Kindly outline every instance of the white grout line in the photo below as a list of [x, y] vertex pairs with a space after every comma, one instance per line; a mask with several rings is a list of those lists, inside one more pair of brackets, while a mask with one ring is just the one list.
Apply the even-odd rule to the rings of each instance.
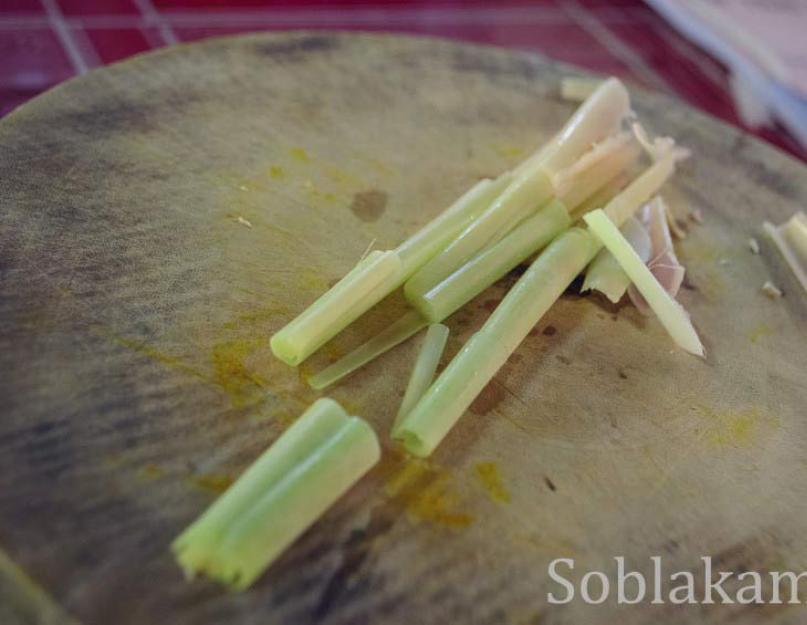
[[570, 18], [599, 42], [615, 57], [624, 63], [639, 77], [649, 85], [667, 93], [674, 94], [675, 90], [655, 71], [649, 66], [641, 56], [623, 42], [592, 14], [575, 0], [563, 0], [561, 6]]
[[133, 0], [147, 25], [156, 27], [165, 45], [172, 45], [178, 43], [179, 41], [171, 25], [161, 17], [150, 0]]
[[79, 45], [74, 39], [69, 27], [68, 26], [60, 9], [54, 0], [40, 0], [48, 18], [47, 23], [53, 29], [60, 41], [74, 69], [77, 74], [83, 74], [89, 71], [90, 67], [90, 62], [83, 55]]

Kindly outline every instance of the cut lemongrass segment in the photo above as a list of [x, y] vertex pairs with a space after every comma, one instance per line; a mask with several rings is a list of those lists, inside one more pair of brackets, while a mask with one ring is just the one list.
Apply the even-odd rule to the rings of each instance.
[[188, 576], [203, 573], [237, 590], [245, 589], [271, 564], [274, 559], [315, 521], [339, 497], [379, 460], [380, 448], [372, 428], [360, 418], [347, 416], [343, 409], [331, 399], [320, 399], [308, 409], [242, 476], [204, 515], [173, 542], [172, 550]]
[[412, 454], [422, 457], [428, 456], [436, 447], [538, 321], [591, 259], [598, 249], [597, 241], [586, 230], [571, 228], [560, 235], [543, 251], [508, 293], [480, 330], [472, 336], [411, 411], [402, 419], [393, 435]]
[[338, 403], [330, 399], [325, 398], [317, 401], [284, 432], [271, 447], [252, 464], [228, 490], [196, 521], [174, 540], [172, 548], [186, 573], [191, 577], [195, 572], [204, 571], [212, 564], [215, 547], [228, 529], [254, 502], [259, 496], [270, 489], [296, 465], [310, 455], [345, 423], [348, 416]]
[[429, 323], [416, 311], [409, 311], [403, 316], [361, 345], [318, 373], [308, 378], [308, 384], [316, 390], [321, 390], [338, 381], [409, 338], [425, 327]]
[[280, 359], [293, 366], [300, 363], [392, 290], [389, 286], [399, 283], [402, 265], [400, 258], [394, 251], [372, 251], [363, 259], [343, 278], [302, 313], [273, 336], [270, 343], [273, 353]]
[[678, 158], [675, 151], [669, 150], [635, 179], [620, 193], [609, 202], [603, 209], [611, 220], [619, 227], [633, 215], [639, 206], [649, 200], [672, 174], [675, 169], [675, 165]]
[[583, 202], [606, 184], [628, 168], [636, 161], [641, 151], [638, 144], [629, 133], [620, 133], [609, 138], [594, 147], [574, 164], [555, 175], [553, 181], [556, 197], [569, 207], [570, 211], [574, 210]]
[[807, 216], [803, 211], [793, 215], [790, 220], [778, 226], [766, 221], [763, 225], [764, 230], [770, 237], [788, 264], [803, 288], [807, 293]]
[[616, 196], [627, 184], [630, 178], [625, 172], [623, 172], [605, 184], [588, 198], [576, 207], [571, 213], [573, 221], [577, 221], [582, 215], [597, 208], [602, 208]]
[[[482, 327], [454, 358], [408, 415], [400, 423], [395, 436], [411, 454], [424, 457], [431, 453], [524, 338], [573, 280], [593, 258], [602, 246], [594, 235], [580, 228], [570, 228], [553, 240], [507, 294]], [[620, 225], [657, 191], [674, 169], [674, 158], [666, 175], [660, 175], [659, 162], [646, 170], [608, 204], [621, 220]]]
[[[603, 248], [597, 255], [587, 269], [584, 282], [580, 291], [596, 290], [604, 294], [612, 303], [618, 303], [624, 295], [630, 283], [630, 279], [610, 251]], [[647, 231], [636, 218], [631, 218], [622, 225], [621, 231], [644, 263], [649, 260], [651, 245], [650, 237]]]
[[629, 97], [623, 85], [617, 79], [608, 79], [580, 107], [548, 145], [538, 151], [514, 171], [514, 178], [500, 196], [444, 250], [421, 267], [405, 284], [404, 291], [407, 298], [422, 296], [485, 247], [531, 214], [554, 195], [553, 177], [572, 165], [594, 145], [604, 141], [617, 132], [630, 107]]
[[437, 323], [429, 326], [426, 333], [420, 350], [417, 357], [403, 398], [392, 429], [393, 435], [399, 423], [420, 399], [432, 383], [450, 331], [447, 326]]
[[488, 179], [481, 180], [465, 193], [448, 208], [403, 243], [395, 250], [402, 261], [402, 274], [407, 277], [442, 249], [452, 240], [475, 218], [488, 207], [502, 192], [511, 180], [511, 174], [505, 173], [494, 180]]
[[613, 222], [604, 210], [596, 210], [583, 217], [589, 228], [613, 255], [676, 343], [685, 350], [695, 355], [703, 357], [704, 353], [702, 344], [692, 324], [688, 314], [680, 304], [666, 292]]
[[470, 260], [423, 295], [412, 297], [409, 301], [424, 317], [433, 322], [441, 321], [447, 317], [532, 255], [546, 246], [561, 232], [571, 226], [571, 220], [565, 206], [557, 200], [553, 200], [535, 214], [524, 221], [497, 243], [487, 248]]

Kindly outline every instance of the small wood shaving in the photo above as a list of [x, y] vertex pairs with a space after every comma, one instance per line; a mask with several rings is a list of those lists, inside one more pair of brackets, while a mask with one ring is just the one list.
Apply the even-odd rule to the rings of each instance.
[[755, 238], [750, 238], [748, 241], [748, 246], [752, 253], [754, 254], [758, 254], [760, 253], [760, 249], [759, 244]]
[[243, 225], [249, 228], [253, 228], [253, 226], [251, 222], [241, 216], [238, 216], [236, 220], [238, 223]]
[[783, 294], [781, 290], [768, 280], [763, 285], [761, 288], [762, 292], [771, 299], [776, 299], [781, 298]]
[[690, 216], [691, 220], [699, 224], [703, 224], [703, 218], [702, 211], [699, 209], [695, 209], [691, 211]]

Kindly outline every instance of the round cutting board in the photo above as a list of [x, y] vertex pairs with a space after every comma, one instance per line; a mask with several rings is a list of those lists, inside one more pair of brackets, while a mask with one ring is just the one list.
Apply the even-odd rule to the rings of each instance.
[[[365, 250], [393, 247], [480, 178], [509, 169], [549, 137], [574, 109], [556, 97], [559, 78], [571, 71], [534, 55], [429, 39], [360, 35], [295, 33], [219, 39], [142, 56], [66, 83], [0, 121], [0, 533], [3, 597], [14, 597], [8, 622], [77, 620], [88, 625], [146, 623], [525, 623], [681, 622], [680, 607], [665, 605], [616, 606], [614, 589], [604, 605], [548, 604], [547, 593], [566, 594], [546, 571], [554, 558], [574, 559], [574, 570], [558, 569], [575, 584], [589, 570], [615, 575], [615, 555], [651, 580], [654, 556], [662, 557], [664, 572], [701, 571], [703, 555], [723, 570], [804, 570], [807, 566], [806, 295], [758, 228], [764, 219], [780, 222], [807, 204], [807, 169], [774, 149], [665, 97], [632, 88], [636, 110], [654, 132], [671, 134], [694, 152], [666, 192], [690, 234], [677, 248], [689, 274], [681, 296], [709, 350], [705, 362], [676, 350], [656, 320], [571, 290], [551, 309], [428, 462], [406, 459], [387, 438], [419, 341], [411, 340], [327, 392], [373, 424], [385, 447], [384, 459], [242, 595], [229, 594], [208, 581], [184, 582], [167, 546], [317, 396], [302, 379], [387, 324], [404, 310], [400, 298], [392, 297], [296, 371], [271, 357], [268, 338], [356, 263]], [[784, 622], [798, 606], [712, 606], [687, 606], [687, 622]], [[476, 330], [516, 278], [514, 273], [451, 318], [448, 357]], [[771, 301], [759, 289], [770, 278], [785, 296]], [[761, 255], [749, 251], [748, 238], [759, 237]], [[686, 217], [693, 209], [702, 213], [702, 225]]]

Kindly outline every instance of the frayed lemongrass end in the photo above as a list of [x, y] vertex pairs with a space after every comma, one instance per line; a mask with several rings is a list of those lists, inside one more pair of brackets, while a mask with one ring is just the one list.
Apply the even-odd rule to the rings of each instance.
[[803, 211], [796, 214], [783, 224], [777, 226], [767, 221], [763, 223], [763, 229], [770, 237], [803, 288], [807, 293], [807, 216]]
[[654, 137], [652, 140], [644, 127], [638, 122], [634, 121], [631, 126], [635, 138], [654, 162], [659, 160], [667, 154], [671, 154], [676, 162], [687, 159], [691, 156], [691, 150], [677, 145], [674, 139], [670, 137]]
[[675, 342], [686, 351], [697, 356], [704, 357], [705, 351], [686, 311], [675, 299], [670, 296], [650, 271], [638, 255], [604, 211], [596, 210], [583, 217], [591, 231], [615, 257], [622, 268], [645, 299]]

